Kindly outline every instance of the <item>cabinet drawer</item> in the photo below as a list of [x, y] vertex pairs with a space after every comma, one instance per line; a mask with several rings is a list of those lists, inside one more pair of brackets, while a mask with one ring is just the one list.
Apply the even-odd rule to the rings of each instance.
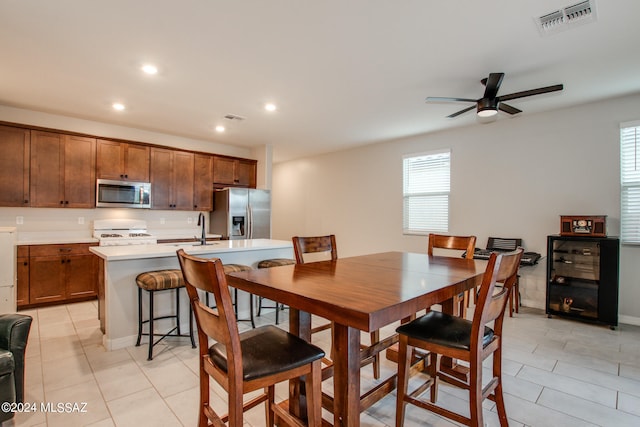
[[29, 252], [31, 257], [61, 256], [62, 255], [84, 255], [91, 254], [88, 247], [95, 246], [95, 244], [58, 244], [54, 245], [33, 245], [29, 247]]

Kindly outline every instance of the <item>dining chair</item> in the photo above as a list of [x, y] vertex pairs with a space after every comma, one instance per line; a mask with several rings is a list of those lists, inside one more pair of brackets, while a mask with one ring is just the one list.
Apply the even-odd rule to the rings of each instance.
[[[200, 386], [199, 427], [211, 425], [220, 426], [227, 422], [229, 427], [243, 427], [243, 413], [265, 401], [267, 426], [273, 426], [276, 422], [294, 426], [303, 425], [301, 420], [285, 410], [289, 406], [275, 403], [275, 384], [304, 376], [306, 395], [308, 426], [321, 426], [321, 360], [324, 356], [323, 350], [273, 325], [265, 325], [239, 334], [232, 302], [222, 262], [218, 259], [206, 259], [188, 255], [181, 248], [177, 253], [185, 284], [196, 319], [199, 344], [199, 368]], [[216, 413], [211, 405], [209, 382], [210, 376], [228, 392], [228, 413], [222, 416]], [[198, 290], [214, 294], [216, 309], [211, 309], [200, 301]], [[244, 403], [244, 395], [258, 390], [264, 391], [253, 395]], [[209, 345], [209, 339], [216, 341], [213, 345]]]
[[[465, 259], [473, 259], [473, 257], [476, 241], [476, 236], [456, 236], [435, 234], [431, 233], [428, 237], [428, 256], [434, 256], [434, 249], [440, 249], [464, 251]], [[454, 305], [459, 305], [459, 313], [461, 317], [465, 318], [467, 313], [467, 309], [469, 306], [470, 291], [468, 290], [454, 299]], [[473, 291], [476, 293], [477, 289]]]
[[[523, 249], [519, 248], [515, 251], [498, 254], [492, 252], [483, 276], [477, 305], [474, 312], [472, 321], [432, 310], [421, 317], [397, 328], [399, 336], [398, 373], [398, 383], [396, 409], [396, 427], [403, 426], [406, 404], [409, 403], [466, 425], [483, 427], [482, 401], [487, 397], [496, 403], [501, 427], [509, 426], [504, 402], [501, 371], [502, 353], [502, 332], [504, 316], [509, 297], [516, 280]], [[437, 400], [438, 384], [441, 380], [469, 391], [470, 418], [435, 404]], [[429, 352], [428, 380], [409, 394], [408, 390], [411, 356], [415, 347]], [[469, 363], [470, 374], [467, 382], [448, 375], [438, 368], [442, 356], [463, 360]], [[483, 361], [493, 354], [492, 377], [483, 388]], [[430, 402], [418, 396], [430, 389]], [[493, 329], [486, 325], [493, 321]], [[497, 287], [495, 283], [503, 283], [502, 287]]]
[[[315, 260], [319, 260], [318, 255], [326, 257], [334, 261], [338, 259], [336, 240], [335, 235], [305, 237], [295, 236], [292, 239], [296, 261], [299, 264], [303, 264], [309, 256]], [[380, 379], [380, 356], [377, 352], [368, 363], [372, 363], [373, 369], [373, 374], [375, 379]], [[379, 330], [370, 332], [370, 347], [380, 342], [380, 335]], [[312, 334], [328, 329], [332, 327], [332, 323], [327, 323], [310, 329]], [[368, 346], [361, 344], [361, 348], [366, 349]]]

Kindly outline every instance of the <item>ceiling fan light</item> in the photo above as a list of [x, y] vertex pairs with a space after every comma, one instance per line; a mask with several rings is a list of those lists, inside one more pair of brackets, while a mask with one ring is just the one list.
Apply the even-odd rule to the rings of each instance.
[[483, 109], [478, 109], [477, 114], [480, 117], [491, 117], [497, 114], [498, 113], [497, 109], [487, 108]]
[[497, 114], [498, 110], [498, 101], [494, 98], [484, 98], [479, 100], [477, 106], [477, 115], [480, 117], [491, 117]]

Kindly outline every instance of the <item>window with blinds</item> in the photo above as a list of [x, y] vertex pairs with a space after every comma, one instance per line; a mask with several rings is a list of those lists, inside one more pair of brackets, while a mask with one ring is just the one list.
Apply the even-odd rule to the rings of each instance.
[[620, 151], [621, 159], [620, 163], [621, 175], [621, 242], [628, 244], [640, 244], [640, 134], [640, 121], [621, 124], [620, 139]]
[[403, 233], [408, 234], [426, 234], [432, 232], [448, 232], [450, 180], [450, 150], [440, 151], [407, 156], [403, 157]]

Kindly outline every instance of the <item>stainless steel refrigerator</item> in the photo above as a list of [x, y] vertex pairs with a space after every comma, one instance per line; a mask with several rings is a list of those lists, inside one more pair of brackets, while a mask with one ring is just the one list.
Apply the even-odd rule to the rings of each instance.
[[222, 239], [244, 239], [271, 238], [271, 199], [269, 190], [238, 188], [226, 188], [214, 192], [214, 209], [210, 215], [210, 233], [222, 235]]

